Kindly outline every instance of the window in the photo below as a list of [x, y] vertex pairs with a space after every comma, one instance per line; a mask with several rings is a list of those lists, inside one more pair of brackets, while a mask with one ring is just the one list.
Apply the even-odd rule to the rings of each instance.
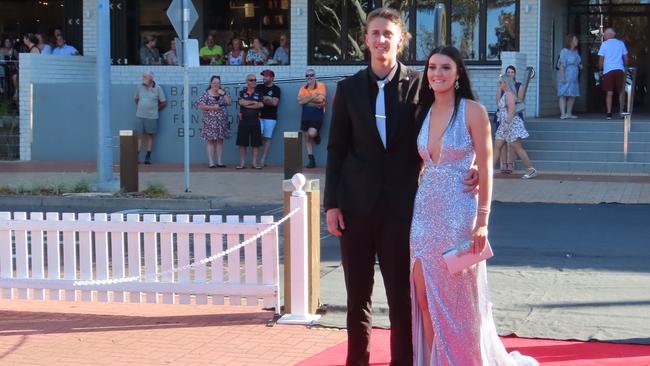
[[[255, 39], [259, 39], [261, 46], [259, 52], [254, 53], [256, 57], [247, 57], [248, 61], [243, 58], [244, 52], [233, 52], [233, 63], [277, 64], [290, 62], [290, 50], [274, 55], [284, 41], [287, 48], [289, 44], [290, 0], [231, 0], [227, 1], [193, 1], [199, 16], [197, 23], [191, 31], [190, 38], [198, 39], [200, 48], [206, 46], [210, 37], [209, 52], [204, 53], [202, 64], [222, 65], [226, 63], [226, 55], [233, 50], [233, 39], [238, 38], [242, 50], [252, 56], [251, 49]], [[166, 14], [171, 0], [126, 0], [123, 6], [111, 12], [112, 40], [112, 56], [115, 64], [177, 64], [177, 58], [172, 50], [173, 46], [172, 42], [177, 36]], [[215, 45], [222, 49], [222, 56]]]
[[343, 54], [341, 36], [343, 30], [341, 18], [343, 3], [338, 0], [322, 0], [315, 2], [313, 14], [314, 21], [309, 23], [313, 24], [312, 29], [313, 34], [318, 34], [314, 41], [311, 52], [313, 61], [320, 62], [339, 62], [343, 60]]
[[479, 1], [471, 0], [451, 0], [451, 39], [448, 43], [458, 48], [466, 60], [479, 60], [479, 32], [480, 24], [479, 19], [481, 4]]
[[355, 64], [363, 63], [367, 58], [363, 43], [365, 20], [367, 13], [381, 5], [399, 10], [403, 16], [406, 28], [413, 36], [401, 57], [402, 62], [413, 63], [423, 63], [435, 44], [433, 24], [435, 7], [440, 1], [445, 4], [447, 19], [443, 32], [447, 43], [458, 48], [469, 63], [497, 63], [502, 51], [513, 51], [518, 49], [518, 22], [519, 2], [515, 0], [387, 0], [309, 0], [310, 9], [309, 62], [316, 64], [322, 63]]
[[498, 60], [500, 55], [501, 51], [513, 51], [517, 49], [517, 43], [516, 34], [517, 30], [516, 11], [516, 2], [513, 0], [487, 0], [486, 35], [486, 60]]

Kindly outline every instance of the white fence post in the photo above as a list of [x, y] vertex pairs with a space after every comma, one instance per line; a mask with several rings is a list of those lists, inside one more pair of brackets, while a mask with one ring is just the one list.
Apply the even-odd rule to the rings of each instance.
[[277, 323], [286, 324], [311, 324], [320, 318], [320, 315], [308, 314], [308, 273], [307, 256], [308, 252], [307, 245], [308, 238], [307, 217], [307, 198], [306, 193], [302, 189], [306, 181], [305, 176], [299, 173], [293, 176], [291, 180], [295, 188], [290, 199], [290, 206], [291, 210], [300, 209], [290, 218], [291, 252], [290, 258], [291, 274], [291, 314], [286, 314], [279, 319]]

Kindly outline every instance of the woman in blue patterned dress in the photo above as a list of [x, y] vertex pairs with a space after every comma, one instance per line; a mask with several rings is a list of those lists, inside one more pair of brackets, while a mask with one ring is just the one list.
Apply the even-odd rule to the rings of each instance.
[[560, 119], [574, 119], [579, 118], [573, 114], [573, 108], [576, 97], [580, 96], [579, 79], [579, 74], [582, 67], [581, 62], [581, 58], [577, 50], [578, 43], [578, 39], [574, 34], [570, 34], [565, 37], [565, 47], [561, 50], [558, 61], [557, 94], [559, 98], [559, 105], [561, 113]]
[[[227, 167], [222, 163], [222, 154], [224, 139], [230, 138], [231, 134], [226, 107], [232, 103], [232, 99], [221, 87], [221, 81], [220, 77], [215, 75], [211, 77], [209, 88], [203, 94], [194, 104], [203, 112], [203, 124], [201, 132], [201, 137], [208, 142], [206, 146], [209, 164], [209, 168], [223, 168]], [[215, 166], [213, 158], [215, 151], [217, 156], [217, 163]]]

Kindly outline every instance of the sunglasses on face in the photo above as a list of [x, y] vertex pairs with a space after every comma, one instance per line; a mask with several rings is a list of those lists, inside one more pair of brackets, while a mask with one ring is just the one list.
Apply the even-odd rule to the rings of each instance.
[[256, 82], [256, 79], [249, 79], [246, 81], [251, 82]]
[[310, 77], [315, 77], [315, 74], [305, 74], [305, 77], [309, 78]]

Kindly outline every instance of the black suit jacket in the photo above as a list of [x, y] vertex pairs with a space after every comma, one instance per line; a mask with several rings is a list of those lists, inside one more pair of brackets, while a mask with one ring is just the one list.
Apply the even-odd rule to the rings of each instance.
[[339, 208], [346, 213], [367, 214], [374, 210], [380, 201], [397, 217], [408, 219], [412, 216], [414, 198], [417, 188], [421, 160], [418, 154], [416, 140], [420, 128], [415, 116], [417, 101], [421, 80], [421, 74], [401, 64], [391, 83], [397, 79], [397, 97], [386, 98], [387, 114], [387, 148], [383, 146], [376, 124], [374, 114], [374, 97], [370, 96], [370, 83], [369, 68], [360, 71], [354, 75], [338, 83], [333, 106], [332, 119], [329, 136], [324, 205], [326, 209]]

